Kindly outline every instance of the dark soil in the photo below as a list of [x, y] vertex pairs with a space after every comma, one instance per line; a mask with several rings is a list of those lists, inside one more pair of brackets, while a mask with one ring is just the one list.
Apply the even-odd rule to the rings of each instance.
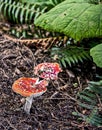
[[[80, 109], [76, 102], [77, 98], [76, 96], [78, 92], [82, 90], [83, 88], [87, 86], [87, 80], [91, 80], [93, 77], [92, 71], [89, 75], [89, 70], [85, 70], [85, 68], [75, 67], [77, 68], [68, 68], [62, 70], [64, 71], [60, 73], [57, 81], [51, 81], [48, 87], [48, 91], [41, 96], [34, 99], [30, 114], [31, 115], [27, 115], [23, 110], [22, 107], [24, 103], [24, 99], [21, 95], [17, 94], [12, 91], [12, 85], [14, 81], [21, 77], [34, 77], [33, 70], [34, 66], [35, 66], [40, 63], [45, 62], [52, 62], [54, 61], [50, 58], [48, 53], [43, 51], [39, 49], [32, 48], [28, 48], [28, 47], [19, 43], [13, 43], [13, 42], [6, 39], [5, 40], [1, 34], [0, 37], [0, 130], [97, 130], [102, 129], [90, 125], [85, 122], [80, 120], [76, 117], [72, 115], [72, 112], [77, 111], [82, 112], [82, 109]], [[77, 83], [78, 87], [74, 87], [75, 83]], [[83, 72], [81, 71], [84, 70]], [[88, 71], [88, 76], [87, 74]]]

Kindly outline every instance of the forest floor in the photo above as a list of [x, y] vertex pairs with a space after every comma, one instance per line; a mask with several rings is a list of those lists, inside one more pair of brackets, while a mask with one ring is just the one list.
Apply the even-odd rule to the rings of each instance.
[[25, 98], [20, 95], [13, 92], [12, 89], [12, 85], [14, 81], [21, 77], [34, 77], [34, 66], [35, 66], [40, 63], [45, 62], [56, 62], [49, 56], [48, 52], [45, 52], [39, 49], [35, 49], [34, 47], [28, 47], [24, 45], [19, 43], [15, 43], [6, 39], [1, 35], [0, 36], [0, 130], [102, 130], [102, 127], [100, 128], [91, 125], [86, 123], [86, 122], [81, 120], [77, 117], [72, 114], [74, 112], [87, 113], [87, 110], [80, 108], [77, 103], [77, 93], [81, 91], [83, 88], [87, 87], [87, 82], [93, 79], [93, 76], [95, 72], [95, 69], [92, 69], [92, 67], [89, 62], [75, 66], [66, 68], [66, 69], [62, 68], [63, 70], [58, 76], [59, 78], [55, 81], [51, 81], [48, 87], [48, 89], [46, 93], [45, 93], [41, 96], [34, 99], [33, 102], [31, 110], [30, 115], [28, 115], [23, 111], [22, 107], [24, 103]]

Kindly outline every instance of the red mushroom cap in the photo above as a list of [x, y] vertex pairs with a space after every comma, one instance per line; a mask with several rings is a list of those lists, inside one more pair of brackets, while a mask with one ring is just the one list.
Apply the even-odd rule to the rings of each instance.
[[28, 97], [32, 95], [34, 95], [34, 97], [35, 97], [42, 95], [45, 91], [46, 93], [47, 88], [46, 87], [48, 84], [49, 83], [45, 80], [37, 81], [40, 79], [38, 78], [29, 78], [24, 77], [20, 78], [14, 82], [14, 84], [12, 86], [13, 91], [23, 96]]
[[58, 73], [62, 71], [62, 69], [61, 69], [59, 64], [57, 63], [42, 63], [38, 65], [34, 68], [34, 74], [39, 76], [39, 77], [43, 78], [47, 80], [52, 79], [53, 80], [57, 79], [57, 77]]

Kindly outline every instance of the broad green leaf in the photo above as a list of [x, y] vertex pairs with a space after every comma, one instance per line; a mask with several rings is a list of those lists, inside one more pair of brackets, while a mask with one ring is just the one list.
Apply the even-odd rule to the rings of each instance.
[[90, 50], [90, 55], [92, 56], [93, 60], [96, 64], [98, 66], [102, 68], [102, 44], [98, 44], [100, 45], [97, 45]]
[[52, 9], [46, 13], [42, 15], [37, 19], [36, 18], [35, 25], [38, 26], [39, 26], [44, 29], [50, 31], [59, 32], [71, 37], [78, 41], [83, 39], [85, 38], [98, 37], [102, 37], [102, 4], [95, 4], [89, 3], [89, 0], [65, 0], [65, 1], [59, 4]]

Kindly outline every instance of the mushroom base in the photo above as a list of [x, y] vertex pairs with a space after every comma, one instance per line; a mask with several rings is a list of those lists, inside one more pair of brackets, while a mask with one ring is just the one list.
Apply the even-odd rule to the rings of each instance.
[[24, 105], [24, 111], [28, 114], [30, 114], [30, 110], [32, 105], [34, 95], [30, 95], [32, 96], [26, 98], [26, 101]]

